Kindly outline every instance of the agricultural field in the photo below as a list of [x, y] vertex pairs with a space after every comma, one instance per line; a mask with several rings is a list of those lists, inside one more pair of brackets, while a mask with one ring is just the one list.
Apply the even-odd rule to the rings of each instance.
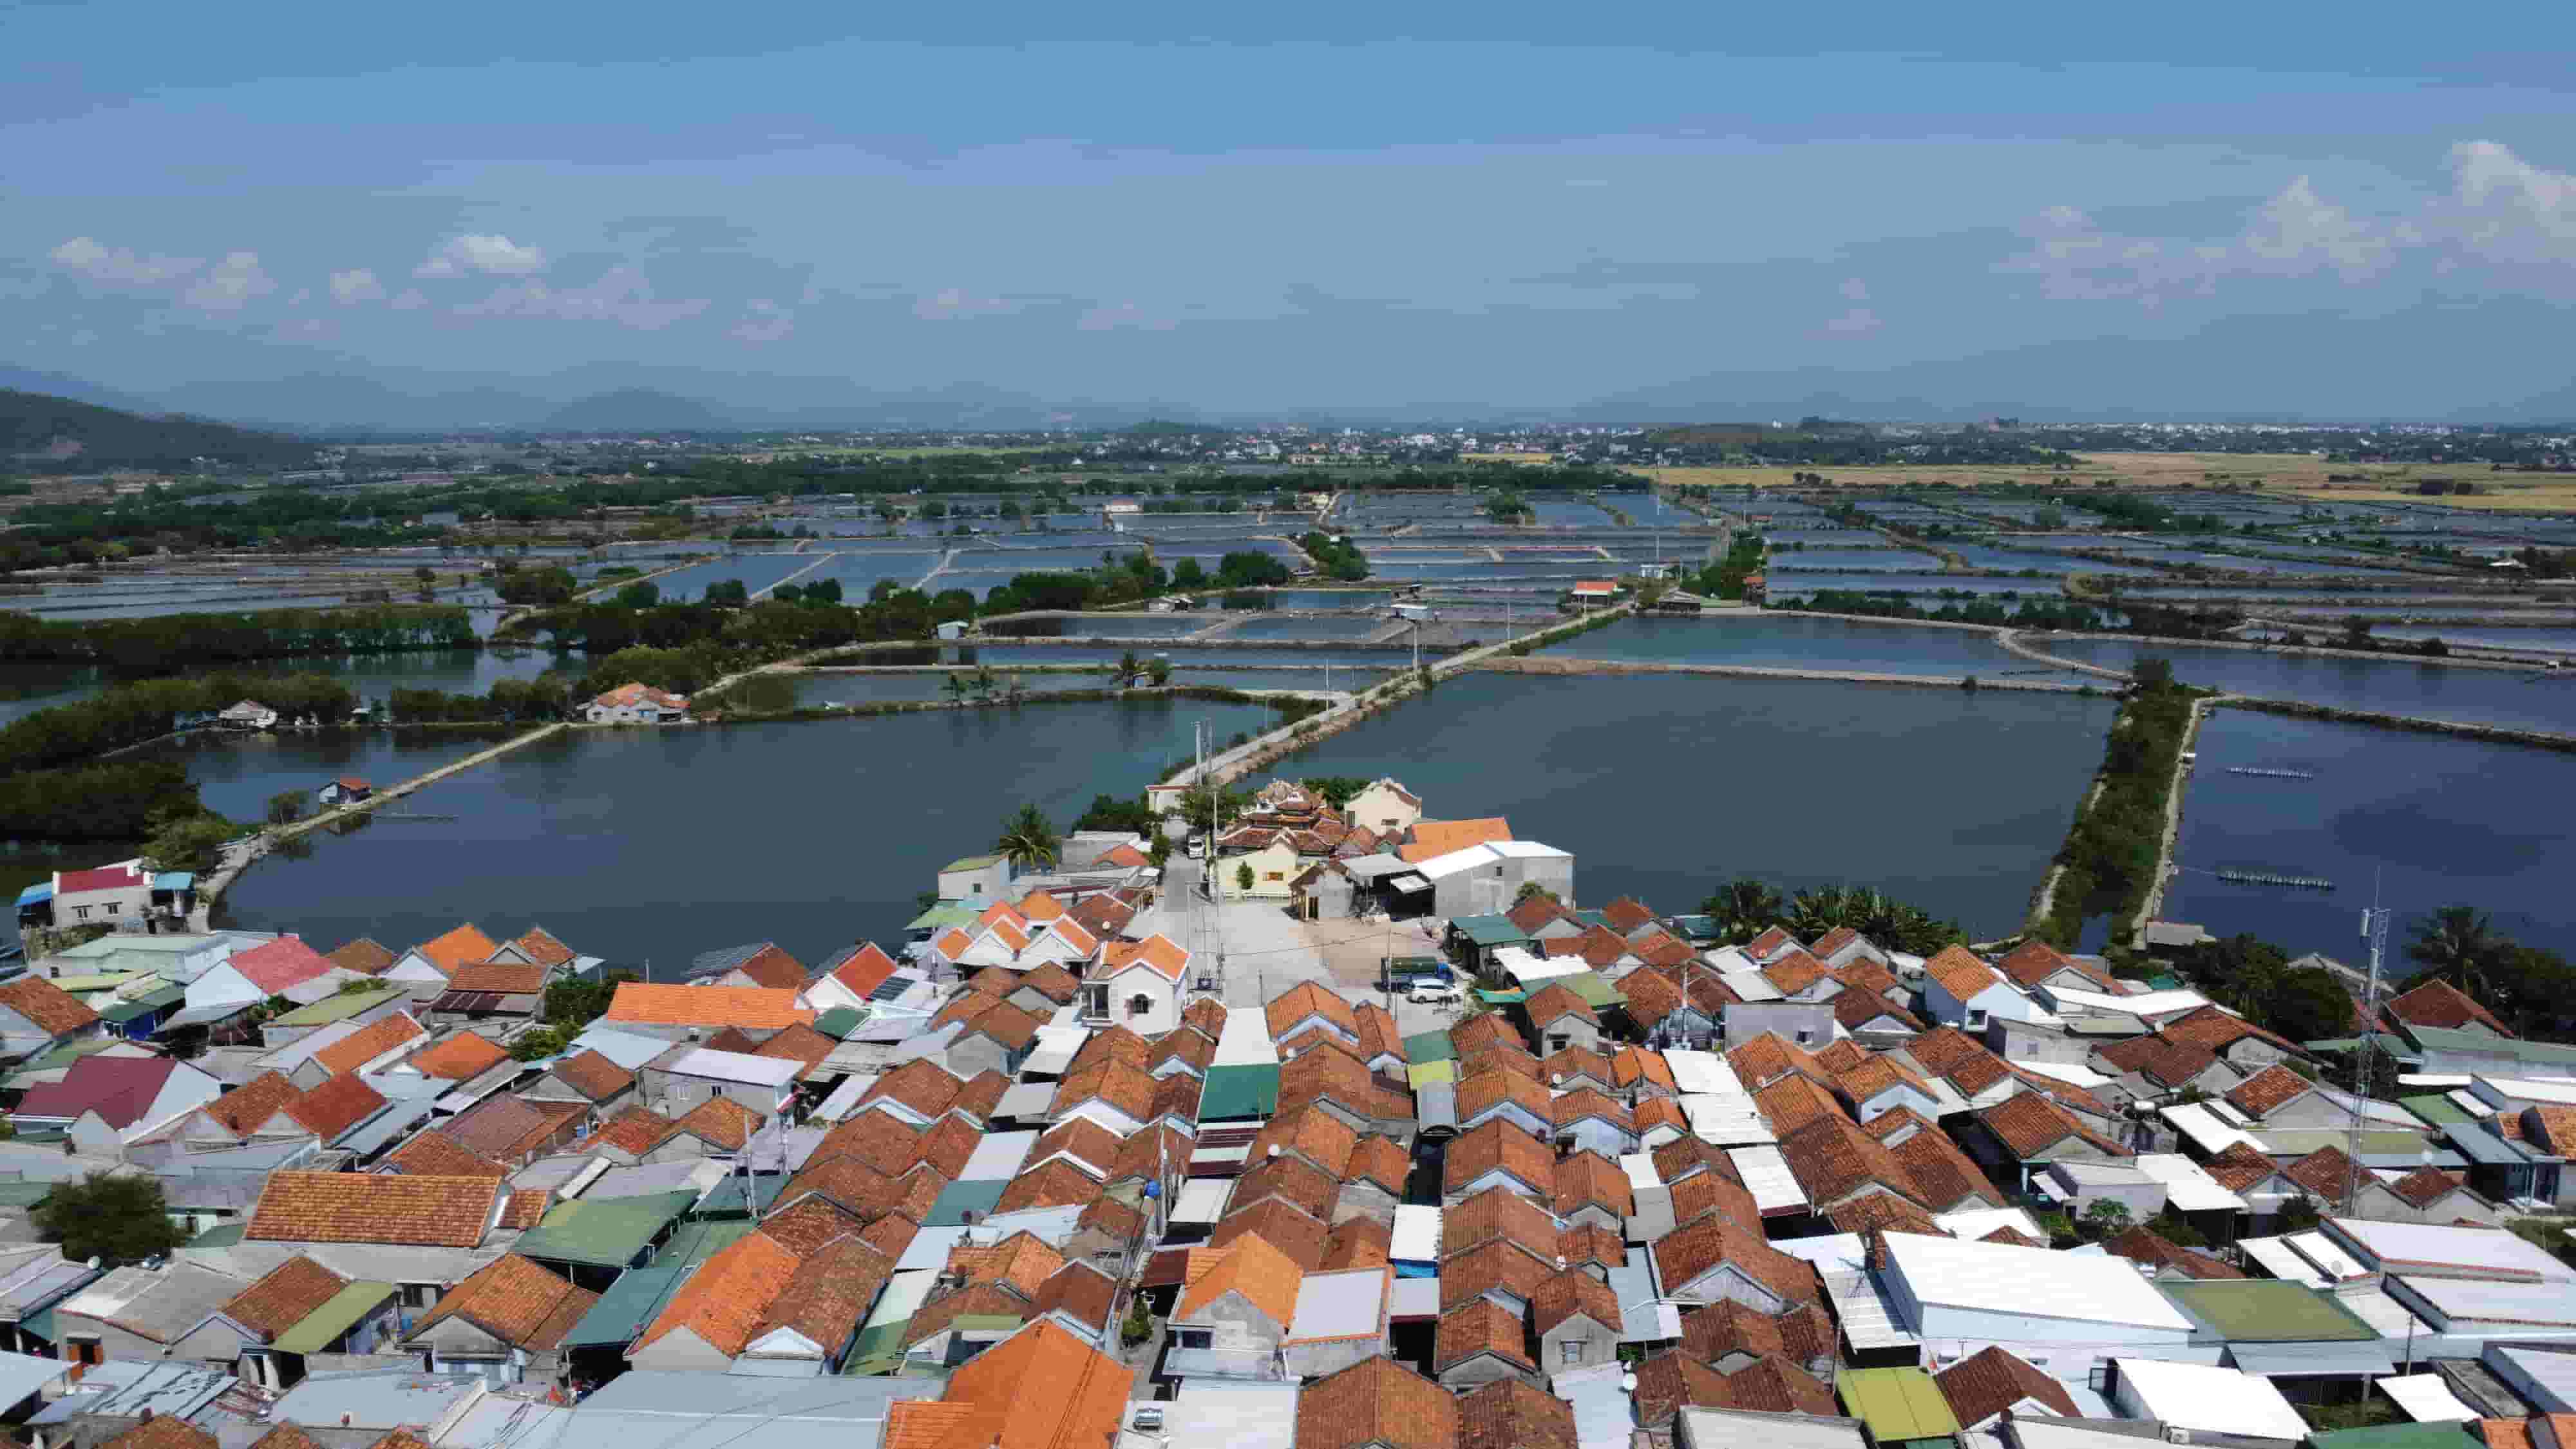
[[[2483, 467], [2433, 464], [2360, 465], [2330, 462], [2306, 454], [2254, 455], [2203, 453], [2091, 453], [2067, 475], [2085, 487], [2107, 477], [2120, 486], [2155, 489], [2258, 484], [2267, 492], [2347, 502], [2434, 502], [2469, 508], [2541, 511], [2576, 509], [2576, 480], [2487, 473]], [[1668, 484], [1793, 489], [1798, 472], [1820, 472], [1837, 487], [1884, 488], [1949, 483], [1962, 486], [2048, 485], [2051, 471], [2030, 465], [1952, 466], [1718, 467], [1644, 467], [1633, 469]], [[2445, 476], [2479, 484], [2480, 494], [2426, 499], [2409, 491], [2416, 479]], [[2368, 474], [2368, 482], [2326, 482], [2329, 474]]]

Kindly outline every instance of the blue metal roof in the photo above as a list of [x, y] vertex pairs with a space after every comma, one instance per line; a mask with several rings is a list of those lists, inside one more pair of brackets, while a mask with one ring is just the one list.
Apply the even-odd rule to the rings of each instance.
[[17, 897], [17, 905], [22, 906], [49, 900], [53, 897], [54, 891], [53, 883], [49, 880], [25, 887]]
[[194, 872], [173, 871], [159, 873], [154, 876], [152, 889], [156, 891], [171, 891], [176, 892], [193, 890], [195, 878]]
[[2474, 1163], [2483, 1166], [2511, 1166], [2526, 1163], [2531, 1159], [2510, 1143], [2480, 1127], [2465, 1123], [2446, 1124], [2441, 1130], [2444, 1136]]

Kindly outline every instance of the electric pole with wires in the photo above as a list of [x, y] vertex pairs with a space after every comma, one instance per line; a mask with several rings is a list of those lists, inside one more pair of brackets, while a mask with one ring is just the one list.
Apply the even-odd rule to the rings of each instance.
[[2371, 1051], [2377, 1043], [2378, 1028], [2377, 1008], [2389, 912], [2378, 904], [2379, 892], [2375, 881], [2373, 905], [2362, 913], [2360, 934], [2369, 947], [2369, 965], [2361, 1013], [2362, 1027], [2355, 1055], [2354, 1101], [2347, 1150], [2349, 1162], [2344, 1211], [2353, 1212], [2361, 1173], [2362, 1137], [2364, 1123], [2363, 1102], [2369, 1098], [2371, 1085]]

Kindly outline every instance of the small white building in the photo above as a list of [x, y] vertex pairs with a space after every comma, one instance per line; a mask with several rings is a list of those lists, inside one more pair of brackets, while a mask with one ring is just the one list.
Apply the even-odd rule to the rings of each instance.
[[631, 682], [593, 698], [585, 708], [585, 719], [591, 724], [630, 723], [658, 724], [686, 722], [688, 718], [687, 696], [675, 695], [641, 682]]
[[2268, 1378], [2235, 1369], [2148, 1359], [2115, 1358], [2110, 1403], [2126, 1417], [2156, 1421], [2169, 1428], [2197, 1433], [2303, 1442], [2312, 1433], [2304, 1419]]
[[2182, 1350], [2194, 1332], [2193, 1323], [2124, 1258], [1891, 1232], [1882, 1238], [1888, 1262], [1882, 1276], [1888, 1292], [1921, 1339], [1943, 1358], [1962, 1357], [1997, 1344], [2044, 1367], [2053, 1376], [2081, 1382], [2092, 1361], [2125, 1352], [2167, 1353]]
[[265, 730], [275, 727], [280, 717], [277, 711], [256, 701], [242, 700], [222, 710], [217, 717], [219, 724], [225, 728], [251, 730]]

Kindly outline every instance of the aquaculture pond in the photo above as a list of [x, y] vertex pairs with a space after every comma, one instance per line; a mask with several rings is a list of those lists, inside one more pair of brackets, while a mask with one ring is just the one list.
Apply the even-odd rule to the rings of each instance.
[[1820, 669], [1874, 673], [2074, 678], [2073, 672], [2041, 668], [2004, 650], [1986, 630], [1808, 616], [1775, 612], [1702, 618], [1629, 618], [1544, 647], [1543, 653], [1571, 657]]
[[[1517, 838], [1546, 842], [1576, 855], [1575, 894], [1586, 905], [1631, 894], [1660, 911], [1690, 911], [1724, 879], [1750, 874], [1786, 891], [1828, 884], [1872, 885], [1989, 938], [2015, 930], [2101, 755], [2114, 701], [2084, 696], [1662, 675], [1616, 679], [1470, 674], [1318, 743], [1282, 765], [1294, 773], [1398, 777], [1442, 816], [1505, 816]], [[1637, 800], [1705, 798], [1728, 819], [1764, 822], [1758, 831], [1711, 831], [1707, 810], [1636, 810]]]
[[2127, 672], [2144, 656], [2170, 659], [2178, 678], [2189, 684], [2259, 697], [2296, 700], [2347, 709], [2576, 734], [2576, 673], [2445, 664], [2399, 657], [2356, 658], [2254, 649], [2228, 649], [2177, 643], [2051, 635], [2031, 639], [2033, 646], [2048, 654]]
[[[2565, 870], [2576, 829], [2562, 803], [2576, 797], [2576, 755], [2344, 723], [2301, 720], [2222, 709], [2203, 727], [2186, 793], [2175, 875], [2162, 914], [2224, 935], [2250, 931], [2297, 954], [2316, 949], [2357, 964], [2364, 959], [2355, 924], [2376, 891], [2393, 913], [2390, 962], [2400, 974], [2410, 971], [2402, 947], [2417, 923], [2440, 907], [2461, 903], [2492, 914], [2497, 929], [2529, 944], [2576, 953], [2576, 910], [2570, 910]], [[2328, 880], [2331, 891], [2236, 882], [2215, 874], [2223, 869]], [[2235, 767], [2294, 772], [2314, 778], [2239, 775]]]
[[[406, 808], [455, 818], [383, 822], [345, 838], [324, 839], [308, 860], [266, 860], [250, 868], [226, 897], [227, 921], [249, 929], [298, 930], [324, 950], [363, 934], [396, 946], [426, 939], [468, 919], [504, 935], [541, 923], [576, 949], [626, 967], [672, 974], [696, 954], [765, 937], [809, 964], [861, 939], [895, 943], [942, 862], [987, 851], [1006, 816], [1027, 802], [1063, 829], [1097, 794], [1135, 796], [1191, 748], [1193, 723], [1204, 719], [1221, 740], [1275, 716], [1264, 707], [1157, 698], [929, 712], [844, 720], [566, 732], [458, 774], [410, 798]], [[781, 802], [842, 798], [870, 819], [901, 822], [900, 828], [853, 828], [848, 811], [783, 809]]]

